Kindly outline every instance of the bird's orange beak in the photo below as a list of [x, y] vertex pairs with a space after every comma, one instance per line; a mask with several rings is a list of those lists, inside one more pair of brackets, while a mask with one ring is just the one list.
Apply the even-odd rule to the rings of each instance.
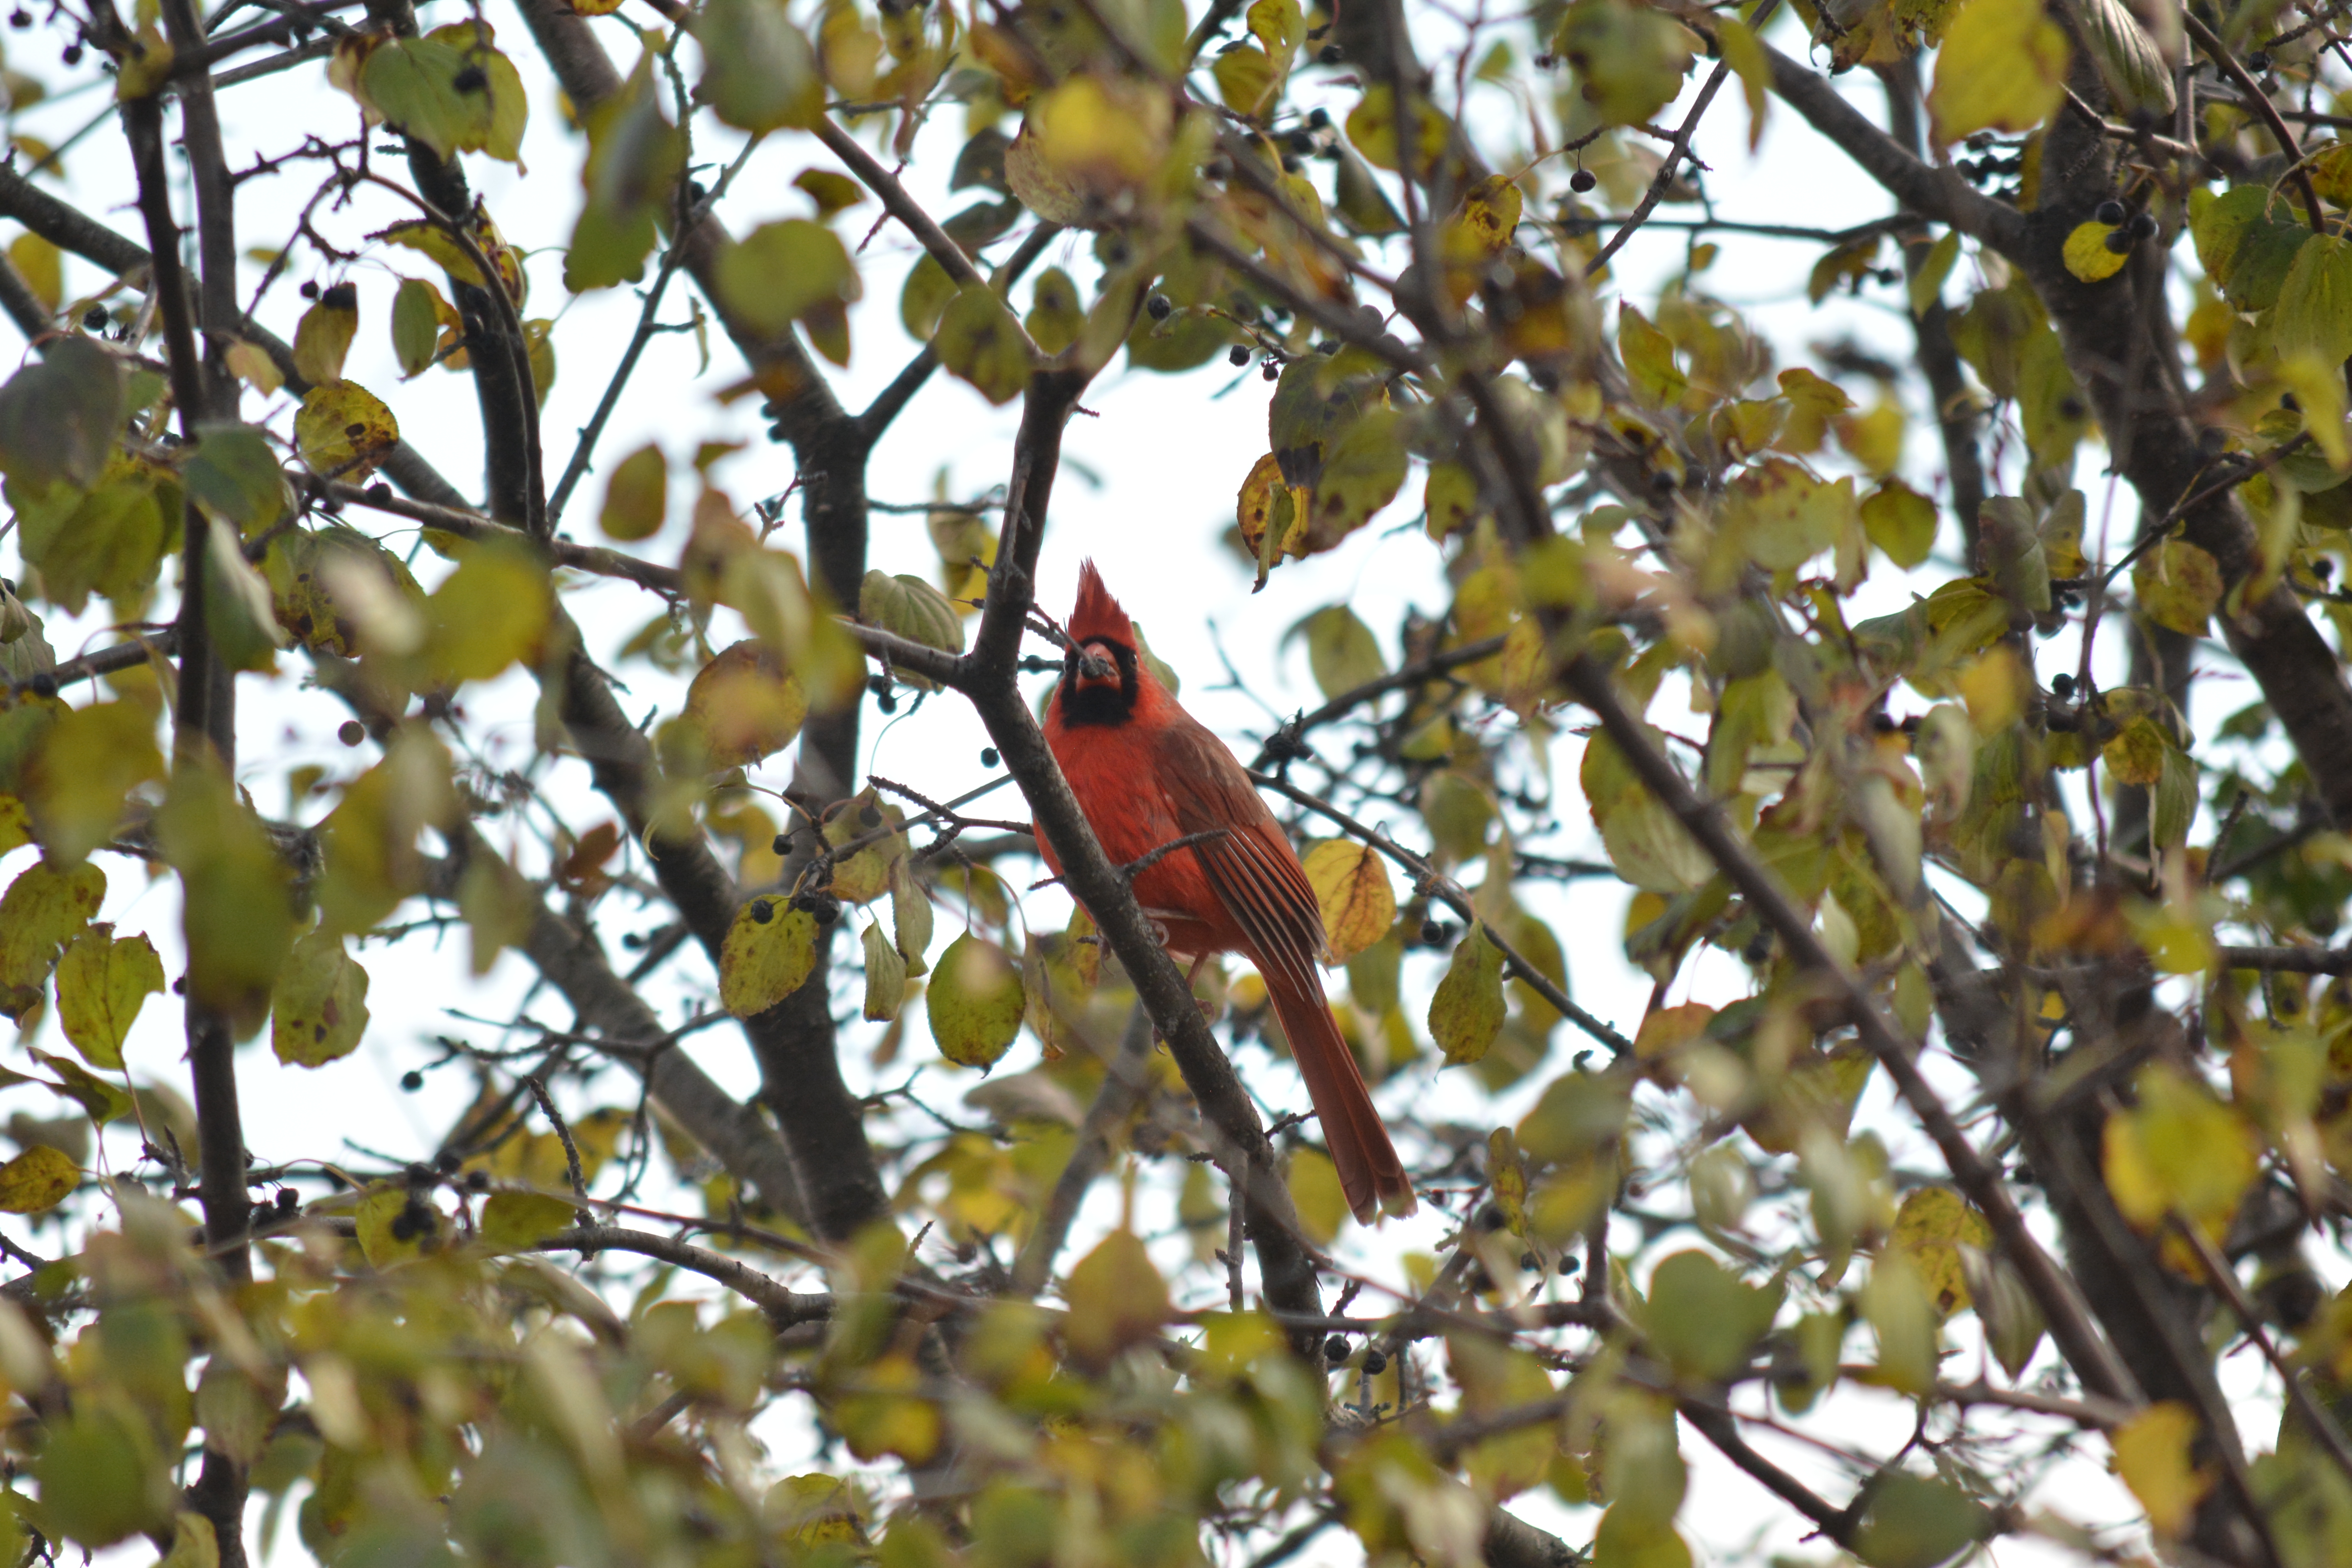
[[1116, 689], [1121, 686], [1121, 672], [1115, 652], [1108, 643], [1097, 640], [1085, 643], [1078, 649], [1079, 657], [1074, 683], [1076, 689], [1108, 688]]

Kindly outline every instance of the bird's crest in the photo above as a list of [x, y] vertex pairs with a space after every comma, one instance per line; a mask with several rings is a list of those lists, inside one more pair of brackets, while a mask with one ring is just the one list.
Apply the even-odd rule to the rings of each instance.
[[1137, 641], [1130, 620], [1119, 603], [1112, 596], [1091, 559], [1082, 563], [1077, 596], [1066, 627], [1072, 641], [1080, 645], [1099, 637], [1133, 648]]

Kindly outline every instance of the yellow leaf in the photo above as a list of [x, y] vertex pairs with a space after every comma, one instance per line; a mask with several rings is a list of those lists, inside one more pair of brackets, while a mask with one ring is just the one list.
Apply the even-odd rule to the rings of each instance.
[[483, 1240], [494, 1247], [520, 1248], [530, 1247], [550, 1236], [567, 1229], [574, 1223], [574, 1205], [569, 1200], [556, 1195], [530, 1193], [507, 1192], [493, 1194], [484, 1205], [480, 1232]]
[[353, 383], [339, 381], [313, 386], [295, 418], [297, 447], [306, 464], [321, 477], [355, 481], [373, 470], [399, 441], [399, 426], [389, 408], [366, 389]]
[[685, 715], [705, 743], [709, 767], [721, 770], [752, 764], [783, 748], [798, 731], [810, 706], [799, 679], [785, 668], [782, 658], [758, 638], [746, 638], [716, 655], [695, 677], [689, 687]]
[[1171, 1305], [1168, 1289], [1141, 1240], [1125, 1229], [1111, 1233], [1071, 1270], [1064, 1293], [1070, 1309], [1065, 1326], [1065, 1338], [1072, 1355], [1083, 1363], [1099, 1368], [1123, 1349], [1154, 1336], [1167, 1318]]
[[2095, 221], [2085, 221], [2071, 230], [2062, 250], [2064, 264], [2072, 274], [2084, 282], [2099, 282], [2123, 268], [2128, 258], [2128, 248], [2118, 251], [2108, 247], [2108, 236], [2121, 231], [2114, 226]]
[[2215, 1483], [2212, 1471], [2191, 1464], [2191, 1450], [2201, 1426], [2195, 1414], [2182, 1402], [2168, 1400], [2149, 1404], [2110, 1434], [2115, 1469], [2147, 1511], [2151, 1527], [2161, 1536], [2178, 1537], [2187, 1533], [2197, 1506]]
[[1380, 941], [1395, 922], [1395, 897], [1383, 859], [1371, 847], [1345, 839], [1330, 839], [1312, 845], [1301, 861], [1319, 902], [1332, 963], [1344, 963]]
[[348, 955], [341, 935], [321, 928], [297, 941], [272, 992], [272, 1047], [280, 1063], [315, 1068], [348, 1055], [359, 1046], [370, 1015], [365, 1004], [370, 980], [364, 969]]
[[26, 1214], [42, 1212], [58, 1205], [79, 1185], [81, 1173], [73, 1161], [58, 1150], [46, 1145], [35, 1145], [0, 1167], [0, 1213]]
[[2021, 132], [2037, 128], [2063, 101], [2069, 54], [2065, 33], [2046, 15], [2042, 0], [1966, 0], [1947, 27], [1927, 100], [1937, 144], [1945, 145], [1984, 129]]
[[[388, 1185], [362, 1198], [356, 1208], [356, 1238], [368, 1263], [379, 1270], [420, 1256], [438, 1226], [438, 1217], [422, 1199], [414, 1199], [405, 1188]], [[419, 1226], [419, 1215], [412, 1210], [412, 1203], [432, 1218], [426, 1226]]]
[[1018, 1034], [1027, 1005], [1021, 978], [1003, 949], [987, 939], [968, 932], [950, 944], [936, 964], [926, 994], [927, 1018], [941, 1054], [952, 1063], [986, 1069], [1001, 1058]]
[[1350, 1214], [1333, 1161], [1318, 1149], [1300, 1148], [1291, 1154], [1286, 1182], [1307, 1238], [1318, 1247], [1328, 1247]]
[[7, 257], [37, 298], [52, 314], [59, 309], [63, 299], [62, 253], [57, 246], [43, 237], [27, 232], [16, 237], [7, 247]]
[[1916, 1188], [1903, 1202], [1891, 1232], [1890, 1244], [1908, 1256], [1937, 1315], [1947, 1317], [1969, 1306], [1972, 1300], [1964, 1276], [1959, 1248], [1964, 1245], [1984, 1251], [1993, 1245], [1990, 1225], [1957, 1192], [1937, 1185]]
[[2252, 1128], [2237, 1111], [2172, 1068], [2159, 1064], [2144, 1068], [2135, 1082], [2137, 1105], [2108, 1119], [2103, 1133], [2105, 1179], [2124, 1217], [2142, 1232], [2152, 1231], [2175, 1214], [2217, 1241], [2223, 1234], [2259, 1168], [2257, 1143]]
[[1502, 953], [1475, 924], [1455, 948], [1449, 968], [1433, 994], [1427, 1020], [1432, 1038], [1443, 1048], [1449, 1065], [1475, 1063], [1482, 1059], [1500, 1031], [1507, 1011], [1501, 983]]
[[67, 948], [58, 968], [57, 984], [59, 1021], [69, 1041], [92, 1067], [117, 1071], [124, 1066], [121, 1047], [147, 995], [164, 991], [165, 979], [160, 957], [145, 934], [117, 941], [110, 925], [96, 922], [84, 930]]
[[767, 1010], [798, 989], [814, 969], [817, 927], [814, 915], [773, 896], [751, 899], [740, 909], [723, 943], [719, 965], [719, 989], [721, 1004], [733, 1016], [749, 1017]]
[[457, 568], [429, 597], [425, 607], [428, 626], [425, 656], [436, 679], [452, 683], [491, 679], [537, 649], [551, 617], [550, 586], [543, 565], [521, 548], [488, 543], [468, 549]]
[[26, 868], [0, 898], [0, 1012], [15, 1019], [40, 1002], [47, 976], [63, 945], [79, 932], [100, 905], [107, 883], [100, 869], [87, 863], [60, 870], [44, 860]]
[[298, 321], [293, 350], [295, 373], [315, 386], [340, 381], [347, 353], [355, 336], [359, 321], [356, 286], [345, 281], [326, 289]]
[[2133, 571], [2134, 595], [2141, 610], [2159, 625], [2188, 636], [2202, 636], [2211, 614], [2221, 599], [2223, 585], [2218, 562], [2203, 549], [2183, 540], [2169, 540], [2136, 562]]

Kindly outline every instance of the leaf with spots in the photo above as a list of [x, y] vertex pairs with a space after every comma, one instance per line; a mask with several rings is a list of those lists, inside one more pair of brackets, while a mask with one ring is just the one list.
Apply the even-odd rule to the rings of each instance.
[[735, 1017], [751, 1017], [773, 1006], [806, 983], [814, 967], [818, 928], [813, 913], [794, 908], [782, 897], [764, 896], [750, 900], [739, 909], [723, 943], [719, 963], [719, 995], [722, 1005]]
[[346, 952], [341, 936], [320, 929], [297, 941], [272, 992], [272, 1047], [280, 1063], [316, 1068], [350, 1054], [360, 1043], [370, 1016], [366, 1002], [370, 980], [364, 969]]

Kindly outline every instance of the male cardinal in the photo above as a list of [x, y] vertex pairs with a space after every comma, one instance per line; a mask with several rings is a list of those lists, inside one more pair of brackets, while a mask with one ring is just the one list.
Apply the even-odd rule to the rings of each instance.
[[[1328, 945], [1318, 898], [1286, 837], [1228, 747], [1184, 710], [1139, 658], [1130, 620], [1087, 561], [1067, 626], [1071, 647], [1044, 724], [1047, 741], [1091, 826], [1114, 864], [1130, 864], [1179, 839], [1217, 830], [1223, 835], [1168, 854], [1134, 877], [1134, 891], [1144, 911], [1163, 930], [1171, 954], [1197, 965], [1210, 952], [1236, 952], [1259, 969], [1321, 1124], [1347, 1201], [1359, 1220], [1369, 1223], [1384, 1206], [1402, 1215], [1415, 1208], [1412, 1186], [1328, 1006], [1317, 966]], [[1062, 871], [1050, 846], [1039, 843], [1049, 868]]]

